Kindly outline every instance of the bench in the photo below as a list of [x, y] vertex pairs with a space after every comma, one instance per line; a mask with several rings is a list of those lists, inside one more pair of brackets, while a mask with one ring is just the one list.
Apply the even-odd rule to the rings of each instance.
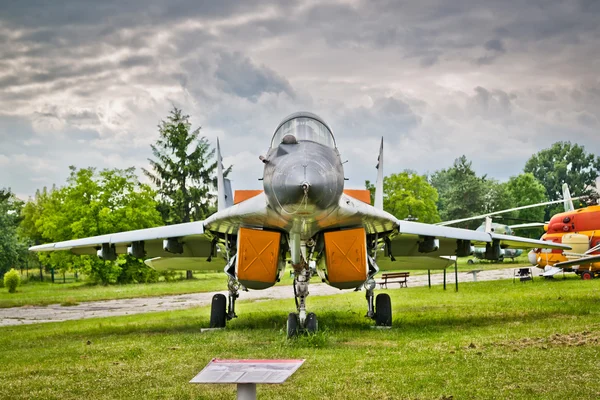
[[407, 279], [409, 276], [409, 272], [397, 272], [393, 273], [385, 273], [381, 275], [382, 280], [375, 283], [380, 284], [380, 288], [385, 287], [387, 290], [387, 283], [399, 283], [401, 287], [407, 287]]

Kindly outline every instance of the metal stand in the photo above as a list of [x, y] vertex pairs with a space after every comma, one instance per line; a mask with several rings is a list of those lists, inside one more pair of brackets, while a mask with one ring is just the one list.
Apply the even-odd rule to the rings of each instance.
[[458, 276], [457, 265], [457, 261], [455, 258], [454, 268], [455, 266], [455, 291], [458, 292]]
[[431, 272], [432, 271], [428, 270], [428, 284], [430, 290], [431, 288]]
[[444, 268], [443, 273], [443, 290], [446, 290], [446, 274], [447, 268]]
[[256, 400], [256, 384], [254, 383], [246, 383], [242, 384], [237, 384], [237, 400]]

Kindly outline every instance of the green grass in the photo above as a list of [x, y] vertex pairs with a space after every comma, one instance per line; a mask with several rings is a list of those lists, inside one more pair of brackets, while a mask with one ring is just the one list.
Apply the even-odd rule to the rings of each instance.
[[389, 290], [394, 306], [394, 328], [387, 330], [371, 329], [371, 322], [363, 317], [366, 304], [363, 292], [325, 297], [308, 297], [309, 308], [318, 314], [321, 331], [315, 335], [287, 341], [283, 330], [286, 317], [293, 307], [293, 300], [240, 302], [237, 310], [240, 317], [230, 323], [226, 330], [200, 333], [200, 327], [208, 327], [209, 307], [181, 311], [14, 327], [0, 328], [0, 398], [21, 399], [37, 398], [50, 399], [154, 398], [169, 399], [230, 399], [236, 397], [233, 385], [192, 385], [187, 382], [213, 358], [306, 358], [306, 363], [284, 385], [258, 386], [259, 398], [287, 399], [358, 398], [385, 399], [591, 399], [600, 397], [600, 382], [596, 377], [600, 358], [600, 280], [584, 281], [575, 279], [547, 281], [537, 279], [533, 282], [512, 284], [512, 280], [461, 284], [459, 293], [423, 288]]

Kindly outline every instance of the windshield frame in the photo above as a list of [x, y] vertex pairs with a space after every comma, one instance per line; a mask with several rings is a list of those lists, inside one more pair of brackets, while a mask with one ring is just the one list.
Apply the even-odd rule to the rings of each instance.
[[[322, 144], [323, 145], [328, 147], [337, 148], [335, 137], [331, 129], [321, 118], [314, 114], [307, 112], [298, 112], [290, 115], [281, 121], [278, 125], [273, 134], [270, 145], [271, 148], [274, 148], [280, 145], [283, 138], [279, 131], [286, 124], [294, 120], [301, 119], [309, 119], [315, 121], [321, 127], [325, 128], [325, 130], [329, 135], [331, 141], [330, 145], [322, 142], [307, 139], [295, 138], [299, 141], [303, 141], [307, 140]], [[276, 143], [276, 138], [278, 139]]]

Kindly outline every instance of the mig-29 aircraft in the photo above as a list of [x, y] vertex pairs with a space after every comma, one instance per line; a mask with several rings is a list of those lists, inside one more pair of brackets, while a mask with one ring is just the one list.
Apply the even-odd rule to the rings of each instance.
[[131, 231], [34, 246], [31, 251], [69, 250], [76, 254], [96, 254], [104, 260], [115, 260], [119, 253], [146, 259], [146, 263], [155, 269], [214, 270], [219, 266], [217, 256], [224, 258], [224, 272], [228, 279], [229, 303], [227, 308], [225, 295], [218, 294], [213, 297], [210, 327], [225, 327], [226, 321], [236, 317], [235, 304], [241, 290], [267, 288], [275, 284], [283, 273], [288, 259], [295, 271], [293, 287], [298, 312], [288, 314], [287, 336], [294, 336], [300, 331], [317, 331], [317, 317], [308, 311], [306, 301], [313, 264], [324, 283], [340, 289], [366, 289], [367, 316], [381, 326], [392, 326], [392, 309], [389, 294], [380, 294], [374, 300], [375, 276], [380, 270], [407, 269], [441, 269], [453, 264], [452, 256], [470, 255], [472, 245], [483, 246], [490, 256], [499, 255], [502, 249], [510, 247], [568, 249], [566, 245], [488, 232], [481, 232], [400, 220], [383, 210], [383, 139], [381, 143], [374, 207], [344, 193], [344, 174], [343, 165], [332, 130], [320, 117], [307, 111], [288, 115], [276, 128], [266, 155], [258, 157], [264, 163], [263, 192], [235, 205], [227, 204], [219, 143], [217, 149], [218, 211], [206, 220], [154, 228]]

